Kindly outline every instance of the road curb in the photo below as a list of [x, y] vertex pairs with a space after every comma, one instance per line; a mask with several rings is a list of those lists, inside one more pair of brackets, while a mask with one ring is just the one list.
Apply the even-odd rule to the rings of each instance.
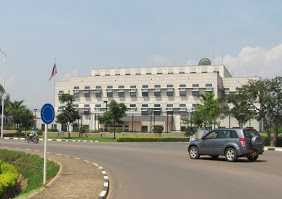
[[282, 152], [282, 147], [264, 147], [264, 150], [267, 151], [277, 151]]
[[[101, 191], [98, 196], [99, 199], [106, 199], [109, 193], [110, 185], [110, 180], [108, 175], [106, 171], [103, 167], [96, 163], [88, 160], [83, 160], [83, 162], [87, 164], [91, 164], [98, 169], [101, 173], [103, 177], [103, 187]], [[56, 160], [53, 158], [48, 157], [48, 160], [57, 163], [59, 166], [59, 170], [57, 174], [44, 186], [41, 187], [27, 195], [26, 198], [29, 199], [35, 196], [43, 191], [48, 187], [52, 185], [61, 175], [63, 168], [63, 166], [61, 162]], [[37, 153], [40, 153], [40, 150], [33, 149], [27, 148], [16, 148], [2, 147], [2, 148], [10, 150], [20, 151], [24, 151], [24, 153], [34, 154], [40, 156], [41, 158], [43, 157], [39, 154]], [[62, 156], [66, 158], [69, 158], [82, 161], [80, 157], [72, 156], [56, 153], [49, 153], [51, 152], [48, 153], [57, 156]]]
[[[83, 140], [67, 139], [48, 139], [48, 141], [57, 142], [65, 142], [80, 143], [99, 143], [99, 141], [97, 140]], [[4, 140], [19, 140], [23, 141], [27, 140], [25, 138], [9, 137], [4, 137]], [[43, 141], [42, 137], [41, 139], [40, 137], [39, 141]]]

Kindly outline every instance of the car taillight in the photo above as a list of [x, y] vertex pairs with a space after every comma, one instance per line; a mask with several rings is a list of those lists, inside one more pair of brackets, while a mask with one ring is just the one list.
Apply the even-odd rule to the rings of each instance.
[[245, 147], [246, 145], [246, 139], [244, 138], [240, 138], [240, 141], [239, 139], [241, 146]]

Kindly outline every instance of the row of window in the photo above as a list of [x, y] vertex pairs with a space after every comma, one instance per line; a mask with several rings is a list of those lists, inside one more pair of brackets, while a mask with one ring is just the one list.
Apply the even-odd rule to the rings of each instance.
[[[152, 92], [146, 89], [143, 89], [141, 92], [141, 96], [143, 97], [147, 97], [151, 96], [160, 97], [164, 96], [171, 97], [175, 96], [175, 92], [173, 88], [171, 89], [169, 89], [164, 92], [160, 90], [156, 90]], [[120, 91], [115, 92], [113, 91], [106, 91], [106, 97], [111, 98], [116, 97], [123, 98], [127, 95], [131, 97], [136, 97], [139, 95], [138, 94], [137, 90], [131, 91], [128, 93], [122, 90]], [[190, 92], [191, 96], [198, 97], [199, 97], [201, 92], [213, 92], [213, 91], [212, 87], [211, 89], [207, 89], [201, 90], [197, 89], [193, 90]], [[188, 92], [187, 89], [183, 89], [179, 90], [179, 95], [180, 97], [184, 97], [188, 96]], [[104, 95], [103, 94], [102, 89], [101, 91], [97, 92], [99, 91], [94, 92], [95, 97], [100, 98]], [[83, 92], [84, 97], [87, 98], [91, 98], [91, 92], [89, 91], [85, 92]], [[74, 92], [75, 99], [78, 100], [79, 100], [80, 94], [82, 93], [78, 92]]]
[[[213, 85], [210, 83], [206, 83], [208, 84], [205, 84], [206, 89], [207, 88], [211, 88]], [[186, 84], [181, 84], [180, 83], [179, 88], [188, 88]], [[112, 89], [113, 89], [115, 88], [111, 85], [106, 86], [107, 90]], [[119, 89], [125, 89], [125, 86], [124, 85], [120, 85], [116, 88]], [[142, 89], [149, 89], [149, 85], [142, 85]], [[103, 88], [100, 86], [95, 86], [95, 89], [93, 90], [100, 90]], [[166, 88], [174, 88], [174, 85], [170, 84], [169, 85], [168, 83]], [[91, 90], [91, 87], [90, 86], [86, 86], [85, 85], [84, 90]], [[128, 88], [132, 89], [136, 89], [137, 87], [136, 85], [132, 85]], [[73, 90], [74, 89], [76, 91], [80, 89], [80, 87], [78, 86], [74, 86]], [[192, 84], [192, 87], [198, 88], [199, 86], [199, 84]], [[154, 85], [154, 88], [162, 88], [161, 85]]]
[[[141, 104], [141, 108], [150, 108], [153, 107], [148, 105], [150, 104]], [[153, 108], [161, 108], [162, 106], [162, 104], [155, 104], [154, 103]], [[177, 107], [173, 105], [175, 104], [166, 104], [167, 109], [168, 108], [172, 108]], [[188, 106], [185, 104], [180, 104], [179, 103], [178, 108], [185, 108]], [[135, 104], [129, 104], [129, 108], [137, 108], [137, 105]], [[90, 104], [84, 104], [84, 108], [86, 109], [90, 109]], [[95, 104], [95, 108], [102, 108], [102, 104]], [[77, 108], [80, 106], [78, 104], [74, 104], [74, 107]], [[194, 108], [198, 105], [196, 104], [192, 104], [192, 107]], [[64, 106], [60, 107], [60, 108], [64, 108], [62, 107]]]
[[[188, 73], [184, 71], [180, 71], [177, 73], [175, 73], [171, 71], [166, 73], [160, 72], [155, 73], [149, 72], [147, 72], [143, 74], [139, 72], [135, 73], [136, 76], [137, 75], [153, 75], [157, 74], [155, 75], [171, 74], [194, 74], [198, 73], [196, 71], [192, 71]], [[115, 73], [114, 76], [120, 76], [122, 75], [124, 74], [118, 73]], [[123, 75], [127, 75], [125, 76], [135, 75], [130, 73], [126, 73]], [[112, 74], [107, 73], [103, 76], [112, 76]], [[201, 73], [208, 73], [208, 71], [201, 71]], [[215, 71], [217, 70], [213, 71], [213, 73], [219, 73], [219, 71]], [[99, 74], [95, 74], [95, 76], [102, 76]]]

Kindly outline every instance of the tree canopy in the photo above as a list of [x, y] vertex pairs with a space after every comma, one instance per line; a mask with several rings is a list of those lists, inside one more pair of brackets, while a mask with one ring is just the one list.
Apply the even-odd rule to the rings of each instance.
[[69, 135], [70, 138], [70, 134], [69, 129], [70, 125], [74, 125], [72, 124], [79, 119], [80, 119], [80, 116], [78, 110], [74, 107], [73, 102], [74, 97], [72, 95], [68, 94], [64, 94], [59, 97], [60, 102], [65, 105], [62, 111], [62, 112], [57, 115], [57, 122], [65, 126], [66, 124]]
[[116, 131], [116, 127], [117, 125], [122, 123], [122, 118], [126, 116], [126, 112], [127, 108], [125, 104], [123, 103], [118, 103], [114, 100], [112, 100], [109, 105], [109, 106], [108, 110], [104, 113], [102, 117], [99, 118], [99, 121], [103, 124], [110, 126], [112, 126], [114, 129], [114, 138], [116, 137], [115, 135]]

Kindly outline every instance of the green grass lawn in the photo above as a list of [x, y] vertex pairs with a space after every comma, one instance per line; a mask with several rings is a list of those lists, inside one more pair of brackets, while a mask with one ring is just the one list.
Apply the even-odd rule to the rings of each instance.
[[[11, 164], [15, 165], [18, 170], [22, 175], [24, 177], [24, 181], [23, 181], [26, 186], [24, 190], [23, 190], [21, 194], [25, 194], [42, 186], [43, 172], [43, 159], [37, 155], [33, 155], [22, 152], [8, 150], [4, 149], [0, 149], [0, 160], [2, 160]], [[47, 166], [47, 179], [51, 179], [52, 178], [56, 175], [59, 170], [59, 165], [53, 162], [49, 161], [48, 161]]]
[[[113, 133], [104, 132], [100, 133], [88, 133], [83, 135], [79, 137], [79, 134], [74, 132], [72, 133], [70, 138], [69, 138], [67, 133], [61, 134], [59, 134], [55, 132], [49, 132], [48, 134], [48, 138], [51, 139], [65, 139], [84, 140], [91, 140], [95, 141], [96, 140], [102, 142], [115, 142], [114, 136]], [[131, 133], [126, 132], [122, 133], [116, 133], [116, 138], [125, 138], [123, 137], [130, 138], [185, 138], [184, 133], [164, 133], [160, 134], [154, 133]]]

